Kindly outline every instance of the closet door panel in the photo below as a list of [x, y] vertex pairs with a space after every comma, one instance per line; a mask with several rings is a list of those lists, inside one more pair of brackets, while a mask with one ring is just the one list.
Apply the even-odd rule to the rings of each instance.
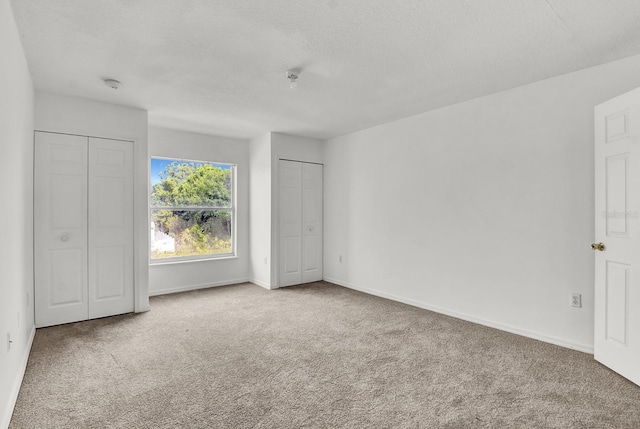
[[304, 163], [302, 165], [303, 172], [302, 177], [302, 213], [303, 245], [302, 262], [303, 266], [302, 277], [302, 282], [304, 283], [322, 280], [323, 276], [322, 246], [323, 234], [323, 166], [318, 164]]
[[279, 287], [287, 286], [322, 280], [323, 276], [322, 266], [323, 214], [323, 165], [295, 161], [279, 160], [279, 214]]
[[88, 200], [89, 212], [88, 262], [89, 317], [94, 318], [130, 312], [134, 311], [133, 283], [134, 279], [133, 264], [133, 142], [89, 138], [89, 196]]
[[87, 137], [71, 135], [36, 132], [35, 137], [34, 168], [34, 244], [35, 320], [37, 328], [88, 319], [87, 274]]
[[300, 284], [302, 279], [301, 263], [302, 259], [302, 234], [301, 214], [302, 192], [302, 165], [298, 162], [279, 160], [279, 167], [279, 267], [279, 286], [286, 286]]

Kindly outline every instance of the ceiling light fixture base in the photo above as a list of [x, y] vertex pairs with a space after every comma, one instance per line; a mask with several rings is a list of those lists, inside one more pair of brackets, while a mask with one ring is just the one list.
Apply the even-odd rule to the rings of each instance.
[[297, 86], [297, 80], [299, 77], [300, 71], [296, 69], [290, 69], [286, 71], [286, 76], [290, 81], [290, 88], [294, 90]]
[[107, 78], [103, 80], [105, 84], [105, 85], [115, 90], [119, 89], [120, 88], [122, 84], [118, 81], [114, 79]]

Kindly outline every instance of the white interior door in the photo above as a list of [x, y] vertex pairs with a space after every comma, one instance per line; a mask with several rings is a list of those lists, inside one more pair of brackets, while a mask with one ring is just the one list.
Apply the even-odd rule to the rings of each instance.
[[323, 165], [285, 160], [280, 160], [279, 165], [279, 286], [287, 286], [322, 280], [323, 276], [322, 265], [323, 213]]
[[35, 321], [37, 327], [52, 325], [88, 319], [87, 272], [87, 137], [35, 132], [34, 217], [34, 237]]
[[279, 286], [288, 286], [302, 283], [302, 163], [299, 162], [280, 160], [279, 165], [279, 270]]
[[594, 353], [597, 360], [635, 383], [640, 385], [640, 153], [639, 148], [640, 90], [636, 90], [595, 107], [595, 242], [593, 246], [595, 254], [595, 303]]
[[129, 142], [43, 132], [35, 132], [34, 210], [34, 239], [35, 315], [37, 327], [47, 326], [130, 312], [134, 310], [133, 236], [133, 143]]
[[302, 163], [302, 217], [303, 237], [302, 244], [303, 248], [302, 255], [302, 283], [317, 281], [322, 280], [323, 276], [322, 268], [323, 266], [322, 254], [323, 226], [323, 186], [323, 166], [318, 164]]
[[89, 138], [89, 177], [88, 263], [89, 319], [130, 312], [134, 311], [133, 235], [133, 143], [128, 141], [118, 141], [94, 138]]

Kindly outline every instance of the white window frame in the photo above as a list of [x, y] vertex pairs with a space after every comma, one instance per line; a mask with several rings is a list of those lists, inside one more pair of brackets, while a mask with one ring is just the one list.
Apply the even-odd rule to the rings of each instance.
[[150, 225], [151, 223], [152, 212], [155, 210], [171, 210], [198, 211], [229, 210], [231, 214], [232, 229], [231, 233], [232, 249], [231, 253], [212, 254], [181, 256], [161, 258], [153, 258], [151, 255], [151, 244], [152, 236], [149, 237], [149, 256], [150, 265], [157, 265], [181, 263], [215, 260], [237, 258], [237, 217], [236, 213], [237, 191], [237, 164], [224, 162], [195, 160], [180, 158], [157, 156], [150, 156], [149, 161], [149, 167], [153, 159], [158, 159], [178, 162], [193, 163], [198, 163], [229, 166], [231, 169], [231, 207], [187, 207], [183, 206], [161, 207], [152, 206], [151, 195], [153, 188], [151, 181], [151, 168], [149, 171], [149, 187], [148, 208], [149, 206], [148, 219]]

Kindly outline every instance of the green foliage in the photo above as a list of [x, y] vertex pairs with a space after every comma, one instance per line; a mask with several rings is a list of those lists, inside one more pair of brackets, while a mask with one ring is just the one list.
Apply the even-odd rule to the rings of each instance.
[[161, 181], [153, 186], [151, 196], [152, 205], [156, 207], [187, 207], [191, 206], [200, 207], [231, 207], [231, 169], [224, 169], [208, 164], [173, 162], [160, 175]]
[[[231, 210], [197, 210], [160, 209], [152, 211], [151, 219], [154, 223], [156, 230], [175, 238], [175, 252], [167, 253], [152, 253], [153, 258], [163, 257], [201, 255], [232, 252]], [[185, 163], [175, 162], [168, 166], [160, 176], [162, 180], [153, 186], [151, 195], [152, 207], [231, 207], [231, 169], [224, 169], [208, 164]]]

